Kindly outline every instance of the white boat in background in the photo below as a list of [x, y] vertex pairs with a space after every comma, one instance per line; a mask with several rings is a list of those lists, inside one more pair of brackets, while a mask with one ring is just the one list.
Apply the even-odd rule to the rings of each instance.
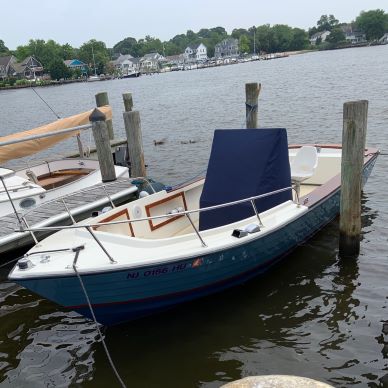
[[[98, 160], [83, 158], [67, 158], [55, 160], [50, 160], [33, 163], [19, 162], [28, 166], [20, 169], [12, 169], [6, 166], [7, 162], [36, 154], [58, 143], [71, 137], [77, 137], [79, 153], [83, 155], [83, 147], [79, 131], [90, 129], [89, 117], [92, 112], [86, 112], [62, 119], [41, 127], [0, 137], [0, 186], [0, 254], [32, 243], [43, 236], [39, 233], [33, 234], [19, 230], [25, 225], [36, 226], [64, 225], [75, 220], [81, 220], [90, 216], [93, 211], [98, 211], [107, 206], [112, 207], [137, 197], [138, 187], [129, 176], [128, 167], [114, 165], [115, 179], [111, 177], [109, 182], [103, 182], [100, 167]], [[99, 107], [109, 119], [112, 111], [109, 106]]]
[[[45, 162], [23, 169], [15, 171], [0, 167], [0, 217], [13, 213], [15, 210], [22, 213], [38, 206], [44, 203], [95, 185], [102, 182], [102, 178], [98, 161], [89, 159], [70, 159], [72, 158]], [[129, 177], [127, 167], [115, 166], [116, 178]]]
[[[30, 161], [25, 169], [14, 170], [0, 166], [0, 217], [17, 211], [24, 212], [49, 201], [95, 185], [102, 182], [100, 168], [98, 160], [82, 158], [78, 159], [70, 158], [66, 159], [40, 162], [32, 166]], [[82, 150], [82, 144], [79, 135], [81, 129], [88, 129], [90, 125], [89, 120], [90, 112], [85, 112], [80, 114], [58, 120], [52, 123], [33, 129], [0, 137], [0, 165], [16, 159], [34, 155], [71, 137], [77, 137], [79, 146]], [[116, 178], [129, 177], [127, 167], [115, 166]], [[111, 110], [109, 106], [99, 108], [111, 117]]]
[[[9, 279], [46, 298], [88, 317], [95, 317], [102, 324], [115, 324], [140, 317], [169, 308], [180, 303], [226, 289], [263, 273], [332, 220], [339, 212], [341, 182], [340, 178], [342, 149], [337, 145], [317, 145], [288, 147], [286, 131], [282, 129], [216, 130], [206, 177], [169, 191], [165, 190], [123, 205], [105, 213], [68, 227], [43, 240], [20, 259], [10, 274]], [[364, 156], [363, 182], [365, 183], [372, 170], [378, 155], [378, 149], [366, 149]]]
[[101, 80], [100, 76], [97, 75], [96, 68], [94, 52], [93, 47], [92, 45], [92, 53], [93, 61], [94, 71], [94, 75], [89, 76], [87, 80], [88, 82], [92, 82], [99, 81]]
[[87, 81], [90, 82], [101, 81], [100, 77], [96, 74], [94, 75], [92, 75], [88, 77]]

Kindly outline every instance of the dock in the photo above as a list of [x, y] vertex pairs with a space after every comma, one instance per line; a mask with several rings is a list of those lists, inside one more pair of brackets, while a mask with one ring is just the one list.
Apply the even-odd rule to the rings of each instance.
[[[112, 206], [111, 201], [116, 205], [123, 203], [136, 197], [137, 187], [131, 183], [131, 179], [127, 178], [120, 178], [113, 182], [106, 184], [100, 183], [87, 189], [81, 190], [72, 194], [43, 204], [23, 214], [18, 214], [26, 220], [28, 227], [38, 227], [62, 225], [68, 225], [72, 223], [72, 217], [77, 221], [87, 218], [92, 215], [93, 211], [101, 210], [104, 206]], [[4, 253], [16, 249], [33, 244], [34, 239], [31, 233], [27, 231], [20, 231], [20, 226], [15, 213], [0, 217], [0, 253]], [[49, 235], [41, 233], [35, 233], [35, 236], [38, 240]]]

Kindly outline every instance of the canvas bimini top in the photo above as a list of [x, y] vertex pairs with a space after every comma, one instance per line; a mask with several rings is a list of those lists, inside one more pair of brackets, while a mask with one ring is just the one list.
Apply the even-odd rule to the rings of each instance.
[[[287, 131], [283, 128], [261, 128], [257, 129], [215, 130], [212, 147], [202, 194], [200, 198], [200, 207], [202, 208], [230, 202], [255, 196], [291, 186], [291, 177], [288, 150]], [[199, 226], [200, 230], [206, 230], [224, 225], [250, 217], [255, 214], [251, 204], [246, 203], [200, 213]], [[262, 212], [293, 198], [290, 190], [281, 193], [260, 199], [255, 201], [258, 211]]]

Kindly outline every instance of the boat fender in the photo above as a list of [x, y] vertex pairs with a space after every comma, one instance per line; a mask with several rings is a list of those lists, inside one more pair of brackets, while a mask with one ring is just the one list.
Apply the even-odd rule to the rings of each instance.
[[245, 230], [246, 232], [252, 234], [250, 233], [255, 233], [260, 231], [260, 229], [259, 225], [253, 223], [248, 225], [244, 228], [244, 232]]
[[234, 229], [232, 233], [232, 236], [237, 238], [241, 238], [247, 236], [248, 234], [248, 232], [244, 230], [240, 229]]

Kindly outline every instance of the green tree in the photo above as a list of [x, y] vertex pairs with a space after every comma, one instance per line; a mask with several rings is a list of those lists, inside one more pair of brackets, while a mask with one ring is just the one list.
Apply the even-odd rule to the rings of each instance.
[[293, 28], [292, 31], [292, 38], [289, 47], [290, 50], [302, 50], [308, 47], [309, 45], [308, 34], [305, 30], [298, 28]]
[[257, 45], [259, 51], [268, 52], [270, 52], [272, 45], [273, 36], [273, 32], [269, 24], [265, 24], [267, 25], [262, 25], [257, 27], [256, 30], [256, 47]]
[[7, 55], [9, 54], [9, 50], [5, 45], [4, 41], [0, 39], [0, 55]]
[[54, 59], [72, 59], [72, 52], [73, 50], [71, 46], [67, 44], [63, 46], [52, 40], [47, 41], [40, 39], [35, 40], [31, 39], [27, 45], [23, 46], [18, 46], [15, 52], [15, 55], [20, 62], [29, 56], [33, 56], [37, 59], [42, 63], [43, 67], [47, 67]]
[[136, 47], [137, 43], [136, 39], [131, 37], [127, 37], [113, 46], [113, 52], [119, 54], [119, 53], [125, 55], [129, 54], [133, 56], [137, 56]]
[[69, 78], [70, 77], [72, 73], [70, 69], [65, 65], [62, 59], [56, 58], [58, 59], [54, 59], [47, 67], [48, 72], [49, 71], [51, 78], [56, 80]]
[[[79, 55], [79, 59], [88, 64], [90, 70], [94, 73], [94, 65], [95, 63], [97, 72], [102, 73], [104, 72], [104, 68], [110, 59], [108, 51], [104, 42], [95, 40], [96, 39], [91, 39], [80, 47], [78, 55]], [[94, 58], [92, 57], [94, 53]]]
[[66, 60], [75, 59], [77, 55], [76, 54], [76, 50], [69, 44], [67, 43], [61, 46], [61, 55], [62, 59]]
[[240, 53], [246, 53], [250, 52], [250, 47], [249, 43], [250, 43], [249, 39], [247, 35], [241, 35], [239, 39], [239, 49]]
[[377, 39], [384, 35], [384, 32], [388, 31], [388, 14], [384, 10], [380, 9], [375, 9], [377, 10], [362, 11], [355, 21], [357, 27], [365, 33], [368, 40], [372, 40]]
[[331, 31], [334, 27], [338, 26], [339, 22], [334, 16], [335, 15], [322, 15], [318, 21], [317, 22], [317, 31]]
[[326, 41], [327, 42], [334, 46], [339, 44], [341, 42], [345, 41], [345, 35], [340, 26], [333, 28], [330, 34], [330, 35], [327, 36]]

